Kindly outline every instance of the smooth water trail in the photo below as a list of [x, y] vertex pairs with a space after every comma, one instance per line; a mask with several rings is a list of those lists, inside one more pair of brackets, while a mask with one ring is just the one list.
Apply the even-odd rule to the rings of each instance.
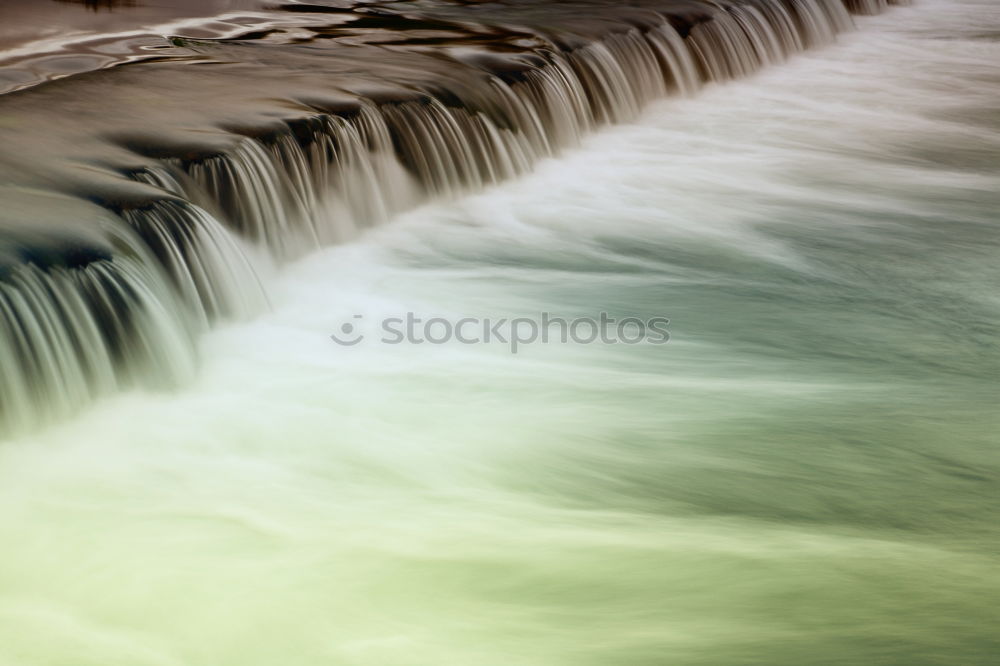
[[[632, 124], [607, 128], [523, 178], [453, 202], [428, 204], [352, 243], [320, 251], [267, 278], [273, 309], [254, 321], [227, 325], [202, 339], [203, 372], [189, 388], [168, 396], [134, 391], [103, 402], [77, 419], [0, 447], [0, 663], [80, 665], [467, 664], [989, 664], [998, 652], [997, 479], [998, 277], [1000, 8], [990, 1], [926, 0], [913, 7], [862, 20], [860, 32], [743, 81], [708, 86], [698, 97], [659, 101]], [[453, 318], [535, 316], [543, 310], [561, 316], [668, 316], [673, 337], [669, 345], [529, 345], [513, 356], [506, 345], [384, 345], [373, 336], [350, 348], [329, 339], [345, 323], [415, 314]]]
[[[510, 6], [488, 4], [459, 22], [450, 3], [382, 8], [395, 35], [431, 22], [450, 36], [428, 53], [419, 38], [402, 52], [359, 46], [373, 36], [366, 30], [321, 44], [301, 34], [261, 45], [250, 40], [180, 43], [184, 50], [162, 58], [209, 65], [199, 70], [144, 69], [148, 76], [127, 84], [134, 69], [115, 69], [113, 91], [84, 103], [90, 120], [60, 137], [61, 117], [46, 123], [33, 95], [64, 100], [72, 91], [44, 87], [2, 105], [22, 130], [24, 148], [4, 142], [10, 173], [26, 172], [26, 181], [12, 180], [10, 188], [18, 192], [68, 182], [71, 195], [98, 202], [121, 217], [151, 265], [126, 274], [140, 281], [128, 289], [154, 294], [173, 290], [155, 305], [174, 319], [173, 327], [202, 329], [219, 321], [251, 315], [267, 302], [243, 243], [258, 245], [280, 263], [344, 240], [422, 202], [457, 197], [528, 173], [540, 161], [575, 146], [594, 128], [633, 120], [647, 104], [668, 94], [690, 95], [706, 84], [748, 76], [803, 49], [823, 47], [854, 26], [842, 0], [743, 0], [726, 4], [654, 0], [632, 5], [582, 4], [586, 17], [565, 2], [547, 5], [544, 12], [515, 0]], [[0, 380], [0, 433], [17, 432], [72, 413], [83, 404], [57, 373], [40, 371], [28, 363], [25, 376]], [[31, 210], [25, 215], [4, 213], [0, 226], [16, 229], [0, 246], [3, 263], [39, 262], [43, 283], [49, 266], [80, 265], [116, 254], [106, 243], [83, 249], [58, 236], [42, 240], [17, 228], [41, 213]], [[49, 347], [53, 337], [24, 332], [21, 322], [7, 317], [0, 329], [0, 348], [24, 347], [18, 335], [40, 356], [58, 356], [66, 351]], [[72, 329], [74, 320], [103, 319], [102, 306], [77, 293], [83, 315], [59, 322], [65, 336], [87, 336]], [[117, 332], [140, 338], [158, 335], [141, 327], [116, 325], [116, 335], [100, 342], [112, 346], [144, 345], [142, 339], [118, 339]], [[110, 354], [106, 366], [92, 372], [115, 376], [132, 372]], [[215, 67], [227, 63], [247, 67], [230, 88], [231, 70]], [[182, 82], [181, 104], [162, 93], [178, 83]], [[475, 43], [485, 29], [495, 36], [474, 48], [463, 43], [463, 36]], [[360, 26], [373, 19], [367, 11], [350, 12]], [[19, 282], [4, 285], [16, 301]], [[115, 320], [133, 318], [126, 305]], [[59, 309], [55, 302], [39, 304], [35, 309]], [[246, 72], [253, 72], [254, 86], [245, 85]]]

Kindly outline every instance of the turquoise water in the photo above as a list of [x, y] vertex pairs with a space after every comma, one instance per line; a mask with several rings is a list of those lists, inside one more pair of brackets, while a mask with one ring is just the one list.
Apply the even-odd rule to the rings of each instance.
[[[607, 129], [525, 179], [455, 202], [423, 207], [352, 243], [322, 252], [265, 277], [274, 311], [254, 321], [219, 330], [203, 341], [199, 381], [172, 395], [135, 393], [105, 401], [73, 421], [4, 445], [0, 462], [0, 665], [343, 665], [990, 664], [1000, 655], [997, 408], [1000, 251], [1000, 7], [992, 2], [925, 0], [860, 22], [836, 44], [749, 79], [655, 105], [636, 124]], [[383, 345], [372, 335], [355, 347], [339, 347], [328, 338], [344, 323], [417, 313], [430, 317], [536, 317], [543, 311], [559, 316], [670, 317], [671, 341], [667, 345], [530, 344], [513, 356], [504, 344]]]

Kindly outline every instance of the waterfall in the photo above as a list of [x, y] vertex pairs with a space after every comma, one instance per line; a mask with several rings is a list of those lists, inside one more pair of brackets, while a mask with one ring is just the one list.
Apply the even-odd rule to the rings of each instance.
[[44, 270], [32, 264], [16, 267], [0, 284], [0, 357], [5, 360], [0, 382], [0, 421], [4, 432], [20, 431], [50, 419], [68, 416], [96, 397], [130, 385], [173, 386], [190, 378], [194, 369], [191, 325], [154, 262], [148, 257], [117, 256], [110, 260], [98, 260], [78, 268], [57, 267]]
[[266, 307], [266, 298], [244, 246], [261, 246], [278, 261], [288, 261], [320, 246], [347, 240], [364, 229], [432, 197], [451, 197], [525, 174], [542, 158], [554, 156], [600, 125], [633, 120], [647, 103], [665, 95], [694, 95], [704, 84], [748, 76], [803, 49], [825, 45], [853, 26], [849, 13], [874, 13], [884, 9], [887, 0], [726, 0], [715, 3], [689, 2], [699, 10], [690, 16], [650, 7], [644, 21], [585, 42], [560, 41], [544, 30], [519, 29], [518, 39], [530, 44], [513, 53], [456, 49], [448, 57], [462, 77], [385, 93], [358, 91], [350, 104], [328, 109], [321, 101], [295, 100], [297, 115], [263, 131], [233, 130], [229, 149], [173, 156], [127, 144], [147, 164], [121, 174], [157, 194], [135, 204], [110, 206], [123, 225], [121, 248], [111, 257], [73, 268], [29, 263], [12, 267], [0, 281], [0, 353], [6, 365], [0, 381], [0, 417], [4, 430], [19, 430], [71, 412], [98, 396], [135, 384], [168, 385], [188, 378], [194, 367], [193, 337], [215, 322], [250, 316]]
[[201, 329], [220, 319], [243, 319], [265, 308], [266, 297], [250, 262], [231, 234], [227, 233], [216, 219], [197, 206], [186, 201], [165, 199], [151, 203], [148, 207], [123, 211], [122, 215], [146, 242], [160, 264], [167, 270], [176, 291], [196, 317]]
[[845, 0], [845, 4], [851, 13], [866, 15], [875, 15], [881, 13], [890, 5], [898, 5], [905, 6], [911, 4], [910, 0]]

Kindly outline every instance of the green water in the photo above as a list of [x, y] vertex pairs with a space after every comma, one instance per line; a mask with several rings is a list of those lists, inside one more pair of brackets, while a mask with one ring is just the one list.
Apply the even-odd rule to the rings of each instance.
[[[199, 382], [175, 395], [131, 394], [101, 404], [79, 418], [0, 448], [0, 665], [9, 666], [499, 665], [990, 664], [1000, 661], [998, 373], [1000, 200], [1000, 15], [992, 2], [928, 0], [862, 22], [858, 34], [751, 79], [656, 105], [635, 125], [609, 129], [529, 178], [458, 202], [423, 208], [347, 246], [325, 251], [267, 278], [275, 311], [254, 322], [217, 331], [203, 344]], [[328, 336], [357, 313], [367, 322], [411, 311], [441, 317], [669, 316], [672, 339], [667, 345], [529, 345], [513, 356], [504, 345], [334, 345]]]

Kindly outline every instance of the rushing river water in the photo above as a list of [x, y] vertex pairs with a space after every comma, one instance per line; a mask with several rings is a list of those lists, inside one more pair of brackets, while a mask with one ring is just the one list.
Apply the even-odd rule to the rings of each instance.
[[[1000, 6], [991, 0], [924, 0], [858, 21], [859, 30], [754, 76], [652, 104], [633, 124], [608, 127], [522, 178], [449, 202], [427, 204], [349, 242], [277, 268], [250, 252], [272, 307], [266, 314], [217, 329], [200, 340], [198, 377], [174, 393], [130, 392], [104, 399], [75, 418], [0, 445], [0, 664], [15, 666], [533, 665], [832, 664], [989, 664], [1000, 654], [998, 389], [1000, 310]], [[602, 311], [616, 317], [670, 318], [668, 345], [527, 344], [512, 355], [505, 344], [384, 344], [366, 328], [387, 317], [596, 317]], [[329, 338], [351, 322], [368, 335], [356, 346], [339, 346]]]

